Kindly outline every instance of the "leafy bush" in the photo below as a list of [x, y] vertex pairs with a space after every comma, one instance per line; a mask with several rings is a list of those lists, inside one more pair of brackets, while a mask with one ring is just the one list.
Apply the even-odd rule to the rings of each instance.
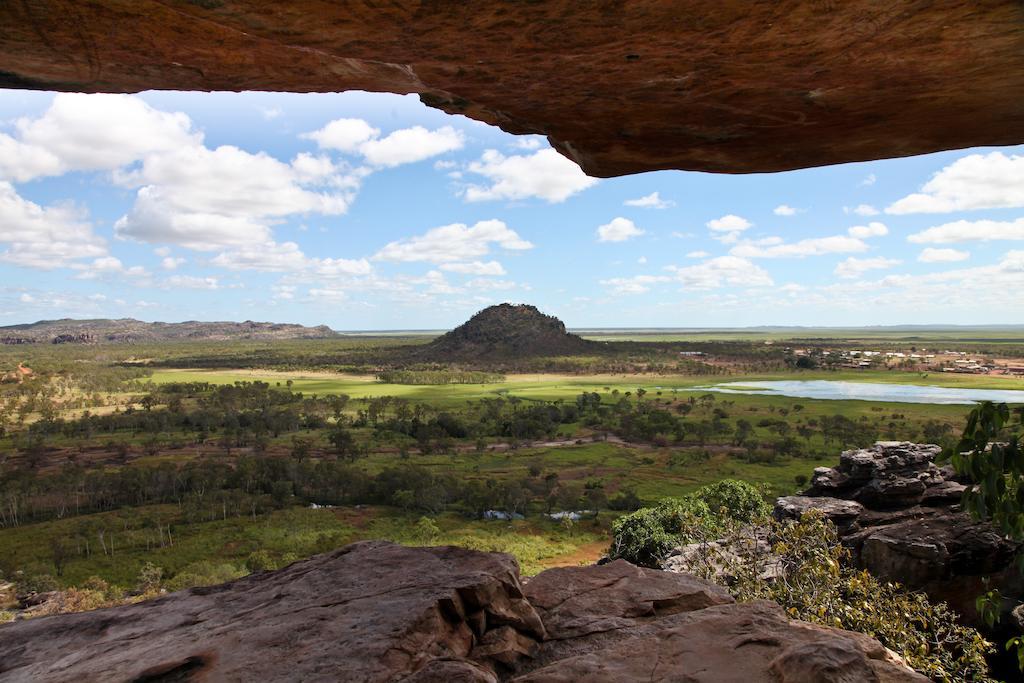
[[642, 566], [659, 567], [662, 560], [676, 546], [692, 542], [698, 538], [721, 531], [725, 522], [748, 523], [766, 516], [771, 510], [759, 489], [749, 483], [733, 480], [724, 480], [717, 483], [705, 486], [684, 497], [664, 499], [654, 507], [642, 509], [618, 519], [613, 525], [613, 540], [609, 555], [612, 559], [621, 558]]
[[[697, 539], [696, 553], [687, 556], [690, 570], [707, 578], [727, 576], [730, 590], [738, 600], [767, 599], [782, 605], [791, 617], [869, 635], [900, 655], [913, 668], [937, 681], [991, 681], [984, 656], [993, 648], [975, 629], [959, 625], [957, 615], [944, 603], [931, 603], [925, 595], [908, 591], [848, 565], [848, 552], [840, 543], [834, 526], [819, 514], [811, 512], [798, 522], [766, 520], [761, 530], [766, 532], [768, 544], [749, 544], [750, 527], [734, 523], [725, 533]], [[746, 552], [734, 552], [737, 547], [747, 548]]]
[[164, 583], [165, 588], [170, 591], [175, 591], [198, 586], [213, 585], [233, 580], [244, 576], [247, 572], [230, 563], [219, 563], [208, 561], [199, 561], [188, 565], [180, 571], [172, 578]]
[[47, 566], [40, 563], [34, 563], [29, 565], [15, 575], [16, 592], [20, 595], [57, 591], [59, 585]]
[[139, 593], [146, 594], [156, 592], [161, 587], [161, 583], [163, 576], [163, 569], [150, 562], [146, 562], [140, 570], [137, 582], [137, 589]]
[[247, 569], [251, 572], [272, 570], [276, 568], [276, 564], [267, 551], [261, 549], [251, 553], [248, 557], [245, 564]]
[[771, 508], [765, 500], [767, 487], [759, 488], [747, 482], [735, 480], [724, 480], [702, 487], [694, 495], [702, 499], [712, 512], [724, 510], [729, 519], [738, 522], [749, 523], [763, 518], [770, 514]]

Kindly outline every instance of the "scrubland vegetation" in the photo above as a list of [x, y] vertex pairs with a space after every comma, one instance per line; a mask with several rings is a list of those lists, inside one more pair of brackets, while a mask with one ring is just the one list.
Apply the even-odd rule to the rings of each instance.
[[[1018, 388], [999, 378], [797, 368], [783, 348], [742, 340], [684, 342], [705, 350], [699, 359], [677, 355], [683, 341], [627, 342], [592, 357], [504, 359], [493, 365], [402, 363], [424, 338], [369, 338], [333, 340], [0, 348], [0, 364], [31, 366], [34, 377], [0, 387], [0, 574], [12, 583], [0, 591], [0, 610], [14, 606], [13, 594], [63, 588], [59, 611], [87, 609], [276, 567], [363, 538], [389, 538], [405, 544], [453, 544], [514, 553], [527, 575], [550, 566], [591, 562], [606, 553], [653, 567], [672, 546], [732, 533], [764, 515], [768, 499], [803, 488], [815, 466], [833, 465], [840, 451], [882, 439], [955, 444], [969, 407], [715, 394], [700, 388], [719, 375], [733, 381], [800, 377]], [[802, 543], [811, 550], [790, 559], [811, 592], [779, 596], [753, 581], [732, 585], [737, 596], [774, 598], [802, 618], [874, 634], [926, 672], [957, 671], [981, 681], [977, 662], [985, 647], [933, 605], [845, 569], [823, 522], [795, 530], [772, 528], [782, 544]], [[925, 624], [900, 636], [866, 612], [843, 608], [871, 594]]]

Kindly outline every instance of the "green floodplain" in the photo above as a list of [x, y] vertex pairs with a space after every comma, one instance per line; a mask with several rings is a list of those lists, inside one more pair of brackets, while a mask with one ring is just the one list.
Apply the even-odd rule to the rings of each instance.
[[[3, 463], [0, 571], [6, 576], [36, 572], [69, 587], [95, 577], [130, 588], [146, 565], [156, 566], [173, 587], [211, 583], [367, 538], [387, 538], [407, 544], [449, 543], [514, 553], [528, 575], [550, 566], [592, 563], [607, 549], [611, 521], [630, 510], [728, 477], [765, 485], [768, 497], [797, 491], [817, 467], [834, 465], [840, 451], [882, 439], [954, 443], [970, 406], [716, 394], [701, 389], [713, 383], [817, 379], [983, 389], [1024, 389], [1021, 377], [942, 373], [927, 369], [796, 368], [792, 347], [853, 348], [868, 339], [883, 349], [954, 346], [979, 355], [1024, 357], [1024, 334], [1019, 330], [955, 330], [750, 332], [624, 332], [589, 335], [609, 342], [606, 356], [464, 366], [501, 377], [485, 383], [386, 384], [377, 377], [397, 353], [427, 342], [429, 335], [368, 336], [289, 342], [191, 342], [0, 349], [3, 366], [24, 362], [38, 374], [30, 382], [0, 386], [0, 459]], [[707, 355], [698, 361], [678, 359], [695, 344]], [[549, 512], [579, 511], [578, 519], [551, 518]], [[243, 484], [231, 479], [250, 466], [254, 471]], [[433, 374], [452, 369], [433, 364]]]

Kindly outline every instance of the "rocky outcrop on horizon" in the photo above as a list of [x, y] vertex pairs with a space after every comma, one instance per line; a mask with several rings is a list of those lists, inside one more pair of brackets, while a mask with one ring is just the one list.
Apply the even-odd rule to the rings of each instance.
[[305, 680], [442, 682], [447, 683], [668, 681], [720, 682], [874, 681], [880, 683], [928, 681], [868, 636], [791, 620], [778, 605], [767, 602], [736, 603], [724, 589], [693, 576], [639, 568], [621, 560], [598, 566], [550, 569], [524, 583], [512, 556], [451, 547], [407, 548], [380, 540], [353, 544], [272, 572], [260, 572], [223, 585], [186, 590], [142, 603], [75, 614], [37, 618], [0, 626], [0, 680], [80, 683], [84, 681], [253, 681]]
[[129, 319], [65, 319], [41, 321], [34, 323], [0, 327], [0, 345], [27, 344], [125, 344], [177, 340], [201, 340], [220, 341], [238, 339], [259, 340], [304, 339], [322, 339], [338, 337], [337, 333], [326, 326], [308, 327], [303, 325], [248, 321], [240, 322], [212, 322], [190, 321], [178, 323], [146, 322]]
[[1008, 598], [1003, 606], [1007, 616], [1024, 595], [1024, 582], [1013, 561], [1022, 545], [1008, 539], [987, 523], [978, 521], [959, 508], [965, 486], [948, 466], [940, 467], [933, 462], [942, 450], [936, 445], [901, 442], [879, 442], [870, 447], [842, 452], [838, 467], [816, 469], [805, 494], [778, 498], [775, 507], [776, 518], [796, 518], [809, 509], [820, 510], [836, 524], [844, 544], [850, 548], [855, 562], [879, 578], [900, 583], [910, 589], [923, 591], [931, 598], [949, 603], [969, 625], [983, 627], [974, 604], [977, 597], [995, 588]]

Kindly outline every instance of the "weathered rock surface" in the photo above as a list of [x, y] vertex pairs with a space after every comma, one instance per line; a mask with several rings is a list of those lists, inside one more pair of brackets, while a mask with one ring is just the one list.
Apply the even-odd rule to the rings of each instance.
[[298, 563], [277, 572], [260, 573], [219, 586], [184, 591], [139, 604], [77, 614], [37, 618], [0, 627], [0, 680], [56, 682], [158, 680], [302, 680], [389, 681], [412, 675], [435, 660], [459, 660], [448, 665], [431, 664], [433, 670], [460, 670], [471, 680], [494, 680], [473, 672], [484, 670], [466, 660], [475, 643], [497, 628], [510, 627], [537, 641], [546, 635], [538, 614], [522, 596], [516, 562], [507, 555], [482, 553], [456, 548], [410, 550], [385, 542], [363, 542]]
[[861, 635], [824, 628], [788, 619], [781, 608], [772, 602], [758, 602], [717, 606], [694, 612], [674, 615], [656, 623], [619, 634], [619, 638], [588, 643], [576, 651], [566, 648], [565, 657], [513, 679], [517, 683], [620, 683], [626, 681], [717, 683], [728, 681], [750, 683], [771, 682], [802, 683], [857, 683], [891, 681], [924, 681], [929, 680], [907, 669], [876, 641]]
[[854, 501], [828, 497], [815, 497], [799, 495], [782, 497], [776, 500], [775, 513], [778, 518], [785, 519], [799, 519], [805, 513], [813, 509], [819, 511], [842, 531], [856, 523], [864, 511], [864, 506]]
[[803, 496], [788, 496], [776, 500], [775, 515], [779, 518], [796, 518], [809, 509], [818, 509], [836, 524], [844, 543], [850, 548], [857, 563], [880, 578], [901, 583], [910, 589], [925, 591], [931, 598], [949, 603], [971, 625], [982, 627], [975, 605], [976, 597], [995, 587], [1008, 597], [1003, 610], [1010, 612], [1024, 595], [1024, 582], [1013, 561], [1020, 545], [1007, 539], [986, 523], [978, 522], [960, 510], [959, 503], [965, 484], [955, 481], [953, 470], [933, 464], [941, 450], [939, 446], [901, 442], [878, 442], [873, 447], [842, 452], [838, 467], [816, 469], [808, 490]]
[[27, 0], [0, 3], [0, 87], [129, 93], [148, 89], [331, 92], [354, 89], [419, 94], [428, 105], [497, 125], [510, 132], [546, 134], [557, 149], [597, 177], [669, 168], [725, 172], [764, 172], [983, 145], [1015, 144], [1024, 141], [1024, 6], [1017, 0], [970, 2], [878, 2], [874, 0], [749, 2], [742, 0], [603, 0], [582, 6], [575, 0], [438, 2], [394, 0], [385, 4], [323, 0]]
[[778, 556], [773, 553], [768, 529], [763, 526], [749, 526], [735, 538], [721, 539], [705, 542], [696, 542], [676, 547], [660, 564], [665, 571], [685, 573], [693, 571], [698, 567], [711, 571], [707, 575], [717, 583], [723, 585], [732, 585], [736, 577], [733, 572], [737, 566], [742, 566], [751, 561], [756, 561], [760, 566], [759, 575], [762, 580], [775, 580], [784, 574], [784, 569]]
[[495, 683], [499, 681], [742, 681], [746, 683], [810, 681], [924, 681], [870, 637], [790, 620], [776, 604], [761, 602], [736, 604], [723, 589], [691, 576], [638, 568], [623, 561], [592, 567], [548, 570], [521, 587], [516, 564], [510, 556], [451, 548], [406, 548], [383, 542], [361, 542], [277, 571], [260, 573], [220, 586], [184, 591], [139, 604], [77, 614], [39, 618], [0, 626], [0, 681], [406, 681], [420, 683]]
[[733, 599], [725, 589], [687, 574], [678, 574], [637, 567], [622, 559], [604, 565], [596, 566], [551, 569], [542, 573], [528, 582], [525, 591], [527, 598], [540, 615], [551, 639], [562, 640], [629, 627], [642, 619], [698, 610], [713, 606], [732, 603]]

